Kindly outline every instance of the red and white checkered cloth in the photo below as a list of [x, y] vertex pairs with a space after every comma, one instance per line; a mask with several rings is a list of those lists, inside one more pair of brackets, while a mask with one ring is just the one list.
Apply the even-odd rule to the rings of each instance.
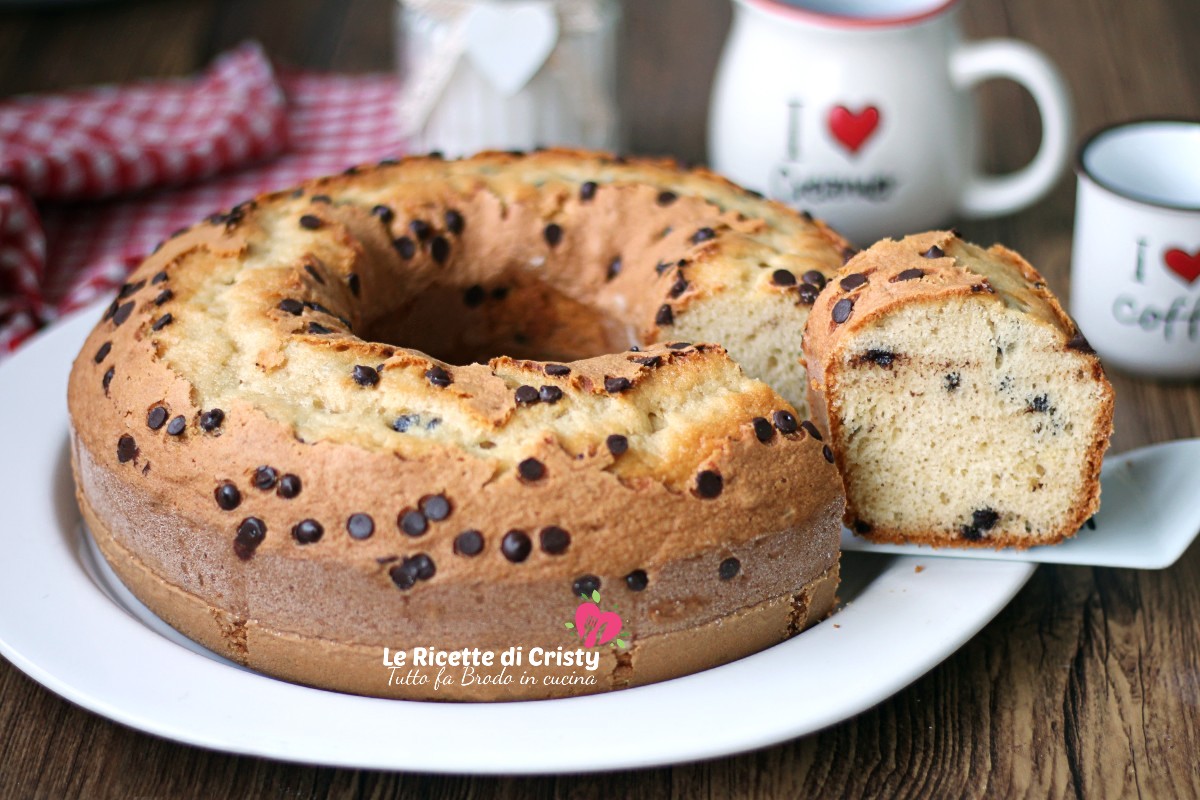
[[91, 89], [62, 95], [18, 98], [0, 103], [0, 359], [45, 324], [114, 290], [137, 263], [170, 233], [258, 194], [399, 153], [401, 144], [395, 119], [396, 79], [389, 75], [342, 76], [299, 73], [277, 75], [257, 44], [246, 44], [220, 57], [200, 78]]

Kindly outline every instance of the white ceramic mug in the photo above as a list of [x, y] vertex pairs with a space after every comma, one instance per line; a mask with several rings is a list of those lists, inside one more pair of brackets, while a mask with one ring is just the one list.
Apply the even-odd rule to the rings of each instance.
[[1200, 121], [1144, 120], [1107, 127], [1088, 137], [1080, 147], [1076, 161], [1078, 187], [1072, 265], [1071, 310], [1084, 335], [1106, 363], [1131, 373], [1170, 378], [1200, 377]]
[[[900, 235], [937, 226], [956, 216], [976, 217], [1006, 214], [1035, 202], [1051, 188], [1069, 162], [1072, 120], [1068, 90], [1052, 64], [1033, 47], [1015, 40], [962, 41], [957, 0], [734, 0], [734, 22], [717, 72], [709, 124], [711, 165], [732, 179], [827, 220], [848, 237], [866, 245], [886, 235]], [[1006, 176], [988, 176], [979, 171], [979, 121], [971, 90], [982, 81], [1006, 77], [1029, 89], [1041, 114], [1043, 135], [1037, 154], [1025, 168]]]

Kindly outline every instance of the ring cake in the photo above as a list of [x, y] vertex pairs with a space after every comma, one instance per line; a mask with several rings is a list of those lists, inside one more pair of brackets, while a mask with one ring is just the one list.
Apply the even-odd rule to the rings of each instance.
[[817, 418], [828, 429], [847, 494], [846, 524], [859, 534], [878, 541], [925, 543], [940, 546], [1024, 547], [1055, 543], [1073, 535], [1099, 507], [1101, 461], [1112, 429], [1113, 393], [1098, 359], [1037, 271], [1017, 254], [997, 245], [985, 251], [946, 231], [881, 241], [851, 259], [818, 300], [807, 325], [804, 343]]
[[[454, 162], [428, 157], [391, 161], [255, 199], [170, 238], [136, 270], [89, 337], [69, 379], [73, 461], [81, 510], [104, 556], [135, 595], [176, 628], [217, 652], [270, 675], [325, 688], [377, 696], [473, 700], [535, 698], [593, 692], [656, 681], [736, 659], [794, 635], [833, 610], [843, 498], [832, 455], [806, 416], [800, 335], [817, 292], [841, 264], [845, 243], [822, 225], [697, 169], [564, 151], [491, 154]], [[594, 647], [600, 666], [583, 673], [560, 660], [522, 682], [521, 669], [477, 668], [472, 685], [405, 682], [381, 662], [382, 649], [573, 651], [585, 640], [567, 624], [594, 597], [620, 617], [620, 639]]]

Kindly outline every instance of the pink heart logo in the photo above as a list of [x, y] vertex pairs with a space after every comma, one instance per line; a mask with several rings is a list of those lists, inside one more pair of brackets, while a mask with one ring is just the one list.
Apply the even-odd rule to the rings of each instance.
[[829, 129], [836, 140], [842, 144], [851, 154], [856, 154], [877, 129], [880, 121], [880, 111], [874, 106], [869, 106], [858, 112], [853, 112], [843, 105], [837, 105], [830, 110], [828, 120]]
[[592, 602], [584, 602], [578, 606], [575, 616], [575, 630], [578, 636], [584, 640], [584, 646], [589, 648], [610, 642], [620, 634], [622, 627], [622, 621], [619, 615], [610, 611], [602, 611], [598, 605]]
[[1168, 249], [1164, 254], [1164, 261], [1168, 269], [1190, 285], [1200, 277], [1200, 249], [1194, 254], [1190, 254], [1183, 249]]

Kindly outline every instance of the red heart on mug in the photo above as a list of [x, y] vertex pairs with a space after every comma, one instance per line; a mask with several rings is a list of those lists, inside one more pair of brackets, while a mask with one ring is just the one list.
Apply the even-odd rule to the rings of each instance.
[[1200, 276], [1200, 249], [1193, 255], [1181, 249], [1176, 248], [1167, 250], [1164, 254], [1164, 262], [1168, 269], [1189, 284], [1195, 282]]
[[869, 106], [858, 112], [853, 112], [844, 106], [838, 105], [830, 110], [828, 120], [829, 128], [832, 134], [851, 154], [855, 154], [875, 132], [880, 121], [880, 112], [875, 106]]

